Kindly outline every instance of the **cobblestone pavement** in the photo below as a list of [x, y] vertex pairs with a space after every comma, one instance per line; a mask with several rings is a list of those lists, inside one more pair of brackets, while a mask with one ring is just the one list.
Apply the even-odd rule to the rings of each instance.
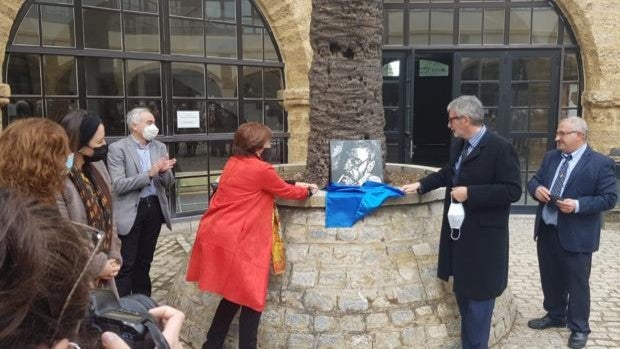
[[[527, 320], [544, 315], [535, 244], [532, 238], [534, 219], [533, 215], [513, 215], [510, 220], [511, 238], [511, 245], [509, 285], [514, 296], [518, 311], [514, 326], [508, 335], [495, 345], [493, 349], [550, 348], [566, 348], [570, 331], [566, 329], [548, 329], [541, 332], [527, 328]], [[606, 348], [620, 348], [620, 253], [617, 248], [620, 244], [620, 224], [607, 227], [602, 233], [600, 250], [594, 254], [590, 283], [591, 287], [591, 311], [590, 324], [592, 332], [589, 337], [587, 349]], [[173, 278], [183, 266], [184, 258], [190, 251], [197, 225], [196, 221], [175, 223], [174, 231], [170, 232], [164, 227], [160, 236], [151, 272], [154, 287], [153, 298], [160, 303], [165, 303], [168, 290]]]
[[[527, 321], [532, 318], [540, 317], [546, 313], [542, 308], [542, 301], [543, 297], [540, 282], [535, 244], [533, 237], [534, 216], [516, 215], [511, 217], [510, 224], [511, 232], [509, 286], [515, 297], [518, 311], [515, 324], [509, 334], [500, 341], [496, 348], [508, 349], [527, 348], [566, 348], [570, 330], [566, 329], [550, 329], [542, 331], [527, 328]], [[592, 332], [589, 337], [587, 348], [620, 348], [620, 254], [618, 250], [620, 243], [620, 224], [609, 226], [602, 232], [600, 250], [593, 254], [592, 268], [590, 281], [591, 295], [591, 303], [590, 326]]]

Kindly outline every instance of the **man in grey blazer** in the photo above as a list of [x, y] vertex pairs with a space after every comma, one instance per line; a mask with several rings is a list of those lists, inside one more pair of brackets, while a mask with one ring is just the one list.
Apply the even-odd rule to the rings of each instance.
[[123, 264], [115, 282], [120, 296], [136, 293], [151, 295], [150, 268], [162, 223], [166, 223], [167, 227], [171, 229], [169, 204], [166, 192], [174, 183], [174, 176], [171, 170], [177, 160], [168, 158], [168, 151], [164, 144], [154, 139], [158, 133], [153, 114], [147, 108], [135, 108], [127, 114], [127, 125], [132, 134], [110, 145], [108, 153], [108, 165], [113, 187], [113, 208], [119, 236], [122, 242], [121, 252]]

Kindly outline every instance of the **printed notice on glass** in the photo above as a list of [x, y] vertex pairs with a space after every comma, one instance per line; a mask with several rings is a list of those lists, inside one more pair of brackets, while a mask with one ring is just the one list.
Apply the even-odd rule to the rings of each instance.
[[177, 111], [177, 128], [200, 128], [200, 111]]

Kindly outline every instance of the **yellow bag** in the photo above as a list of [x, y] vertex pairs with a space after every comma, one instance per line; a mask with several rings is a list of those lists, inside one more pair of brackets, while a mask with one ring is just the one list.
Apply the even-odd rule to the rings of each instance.
[[272, 253], [273, 271], [274, 275], [279, 275], [284, 273], [286, 269], [286, 262], [284, 242], [282, 238], [280, 220], [277, 208], [274, 203], [274, 208], [272, 218]]

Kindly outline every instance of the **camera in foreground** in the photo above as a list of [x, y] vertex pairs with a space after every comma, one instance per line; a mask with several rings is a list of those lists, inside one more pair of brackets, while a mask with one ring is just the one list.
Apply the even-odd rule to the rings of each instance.
[[115, 333], [120, 337], [133, 349], [171, 349], [158, 326], [157, 322], [147, 311], [157, 306], [156, 302], [147, 296], [139, 294], [130, 295], [119, 299], [111, 290], [100, 289], [91, 293], [89, 311], [87, 325], [90, 331], [100, 334], [107, 331]]

